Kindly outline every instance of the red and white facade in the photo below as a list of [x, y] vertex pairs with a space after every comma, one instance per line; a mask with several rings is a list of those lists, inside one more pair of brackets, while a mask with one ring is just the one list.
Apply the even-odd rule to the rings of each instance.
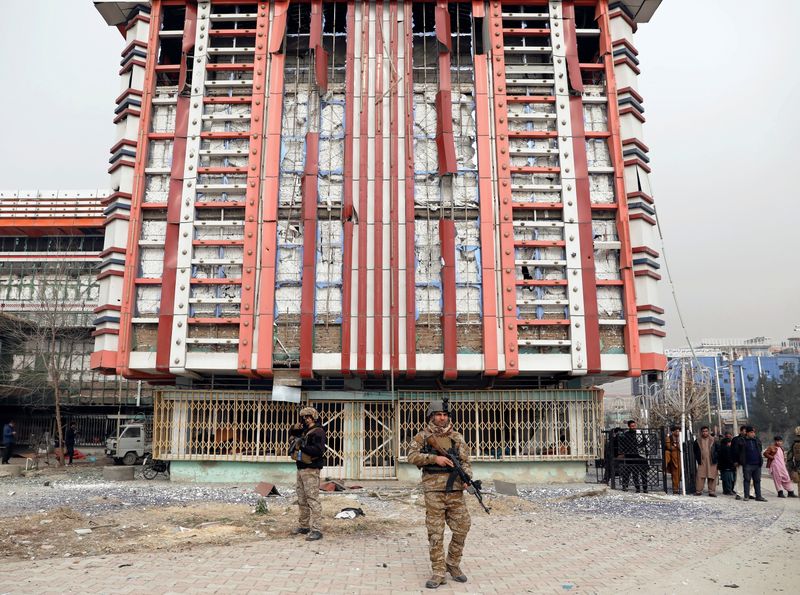
[[104, 200], [106, 234], [101, 267], [97, 338], [93, 367], [132, 378], [161, 380], [215, 373], [267, 379], [283, 369], [305, 376], [344, 375], [552, 377], [634, 376], [664, 367], [657, 242], [633, 35], [659, 1], [566, 0], [501, 2], [319, 1], [156, 0], [142, 2], [96, 2], [103, 16], [125, 36], [115, 117], [119, 139], [111, 151], [112, 194]]

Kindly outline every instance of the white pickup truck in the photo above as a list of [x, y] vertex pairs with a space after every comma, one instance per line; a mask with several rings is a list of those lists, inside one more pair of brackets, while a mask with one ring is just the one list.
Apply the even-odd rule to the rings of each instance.
[[113, 459], [115, 464], [134, 465], [152, 452], [152, 444], [150, 432], [150, 428], [144, 423], [137, 422], [126, 424], [120, 427], [120, 434], [116, 437], [109, 437], [106, 441], [105, 453]]

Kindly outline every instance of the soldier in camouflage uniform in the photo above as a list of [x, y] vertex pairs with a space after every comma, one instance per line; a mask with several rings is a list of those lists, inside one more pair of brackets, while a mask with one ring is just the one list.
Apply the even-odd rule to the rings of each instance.
[[[452, 462], [446, 457], [437, 454], [427, 443], [430, 438], [442, 449], [456, 454], [464, 471], [471, 477], [472, 471], [469, 459], [469, 450], [462, 435], [454, 431], [442, 401], [434, 401], [428, 408], [428, 426], [415, 436], [409, 449], [408, 461], [422, 469], [422, 484], [425, 496], [426, 520], [433, 577], [426, 582], [426, 587], [433, 589], [444, 583], [446, 572], [457, 582], [466, 582], [467, 578], [459, 567], [466, 538], [471, 523], [463, 492], [465, 487], [455, 471]], [[445, 524], [450, 527], [452, 534], [446, 558], [444, 552], [444, 534]]]
[[786, 466], [792, 480], [798, 484], [798, 489], [797, 493], [800, 494], [800, 426], [795, 427], [795, 439], [788, 451], [786, 459]]
[[297, 471], [297, 495], [299, 511], [299, 525], [292, 533], [296, 535], [307, 535], [306, 541], [314, 541], [322, 538], [321, 525], [322, 512], [319, 497], [320, 473], [324, 463], [324, 455], [326, 447], [326, 432], [319, 422], [319, 413], [312, 407], [305, 407], [298, 412], [302, 421], [290, 429], [291, 444], [289, 454], [296, 463]]

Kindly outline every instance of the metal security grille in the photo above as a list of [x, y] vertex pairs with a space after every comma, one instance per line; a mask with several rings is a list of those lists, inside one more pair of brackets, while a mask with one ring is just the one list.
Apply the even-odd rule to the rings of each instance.
[[[461, 391], [448, 393], [454, 425], [464, 436], [476, 460], [508, 460], [525, 461], [548, 460], [587, 460], [600, 456], [602, 408], [599, 391]], [[289, 428], [297, 421], [298, 404], [270, 401], [271, 393], [198, 391], [164, 391], [156, 397], [154, 427], [154, 454], [157, 458], [171, 460], [288, 461]], [[318, 409], [327, 434], [324, 475], [333, 478], [364, 479], [388, 479], [396, 477], [398, 461], [404, 461], [413, 436], [425, 427], [428, 402], [443, 397], [441, 392], [398, 392], [393, 399], [391, 393], [371, 393], [375, 398], [368, 400], [303, 398], [305, 402]]]
[[227, 392], [170, 391], [158, 394], [154, 409], [153, 447], [155, 458], [174, 460], [229, 460], [288, 461], [289, 428], [297, 421], [298, 405], [270, 400], [270, 393], [244, 392]]
[[325, 476], [336, 478], [374, 479], [390, 479], [396, 477], [396, 405], [391, 401], [362, 402], [358, 401], [313, 401], [309, 403], [319, 410], [327, 435], [327, 450], [323, 472]]
[[[596, 457], [600, 451], [601, 436], [600, 423], [602, 416], [601, 391], [585, 391], [554, 390], [550, 391], [461, 391], [444, 393], [450, 399], [451, 416], [456, 429], [463, 434], [475, 460], [584, 460]], [[428, 402], [442, 398], [443, 393], [409, 392], [400, 392], [399, 397], [400, 459], [405, 460], [409, 445], [415, 434], [425, 427]]]

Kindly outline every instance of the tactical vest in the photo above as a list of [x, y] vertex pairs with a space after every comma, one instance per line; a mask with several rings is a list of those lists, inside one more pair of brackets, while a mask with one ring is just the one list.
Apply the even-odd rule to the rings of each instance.
[[[440, 455], [428, 444], [428, 440], [432, 437], [439, 448], [452, 454], [458, 459], [459, 458], [458, 447], [458, 443], [449, 436], [435, 436], [427, 433], [423, 435], [424, 444], [420, 452], [427, 454]], [[455, 481], [458, 477], [458, 472], [452, 467], [431, 464], [422, 467], [423, 474], [428, 473], [442, 473], [449, 474], [446, 485], [446, 492], [453, 491], [453, 486]]]
[[312, 457], [301, 450], [306, 444], [308, 435], [320, 426], [315, 425], [312, 428], [305, 430], [302, 436], [294, 437], [290, 445], [289, 456], [296, 462], [301, 462], [304, 464], [309, 465], [323, 457]]

